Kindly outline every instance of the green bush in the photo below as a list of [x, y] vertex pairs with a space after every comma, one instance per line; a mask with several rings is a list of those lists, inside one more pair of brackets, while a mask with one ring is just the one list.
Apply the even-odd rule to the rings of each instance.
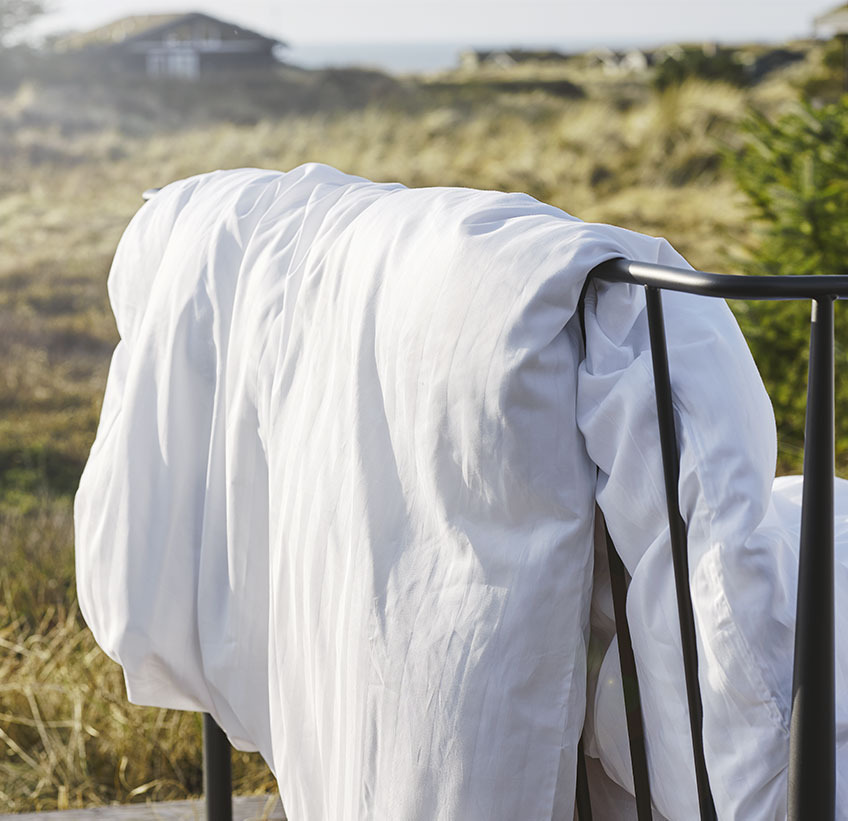
[[[848, 268], [848, 220], [848, 96], [838, 103], [816, 109], [806, 104], [774, 121], [755, 113], [744, 123], [745, 143], [739, 151], [726, 155], [737, 183], [749, 201], [757, 227], [756, 239], [750, 250], [750, 270], [759, 274], [843, 274]], [[799, 468], [803, 441], [810, 306], [802, 302], [760, 303], [739, 306], [738, 315], [775, 406], [781, 444], [780, 467], [786, 470]], [[848, 349], [848, 328], [837, 313], [836, 335], [837, 409], [848, 406], [848, 370], [845, 366]], [[837, 453], [848, 449], [848, 416], [837, 411]]]

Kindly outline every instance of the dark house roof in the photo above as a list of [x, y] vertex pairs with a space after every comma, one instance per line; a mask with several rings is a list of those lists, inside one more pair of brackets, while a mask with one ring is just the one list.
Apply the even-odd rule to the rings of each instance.
[[126, 17], [89, 31], [70, 34], [56, 41], [55, 46], [57, 50], [69, 52], [119, 47], [141, 42], [163, 40], [173, 31], [185, 26], [200, 23], [209, 23], [226, 29], [230, 39], [258, 41], [265, 44], [269, 49], [279, 45], [286, 45], [279, 40], [265, 36], [242, 26], [226, 22], [199, 12], [190, 13], [141, 15]]
[[279, 65], [278, 49], [284, 45], [278, 40], [202, 13], [186, 13], [127, 17], [90, 31], [75, 34], [61, 39], [55, 45], [56, 50], [73, 56], [89, 66], [96, 65], [120, 72], [151, 77], [194, 79], [206, 74], [218, 72], [266, 71]]

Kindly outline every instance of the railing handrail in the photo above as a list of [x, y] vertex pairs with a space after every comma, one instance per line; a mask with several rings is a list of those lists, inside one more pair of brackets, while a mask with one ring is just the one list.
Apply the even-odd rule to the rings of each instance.
[[614, 258], [598, 265], [592, 272], [593, 278], [611, 282], [621, 282], [719, 298], [766, 300], [830, 298], [839, 299], [848, 299], [848, 274], [833, 274], [760, 276], [721, 274], [629, 260], [624, 258]]

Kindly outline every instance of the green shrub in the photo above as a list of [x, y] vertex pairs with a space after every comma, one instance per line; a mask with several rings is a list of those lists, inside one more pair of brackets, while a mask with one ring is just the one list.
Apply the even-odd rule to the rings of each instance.
[[[744, 123], [745, 143], [738, 152], [726, 155], [737, 183], [749, 202], [757, 227], [756, 239], [750, 250], [751, 270], [759, 274], [833, 274], [847, 271], [848, 234], [848, 96], [838, 103], [817, 109], [805, 104], [774, 121], [755, 113]], [[739, 318], [773, 401], [781, 440], [780, 466], [785, 469], [798, 469], [803, 442], [810, 307], [803, 302], [751, 303], [739, 309]], [[840, 322], [837, 310], [836, 341], [836, 408], [845, 407], [848, 400], [848, 326]], [[848, 448], [848, 417], [837, 412], [837, 452]]]

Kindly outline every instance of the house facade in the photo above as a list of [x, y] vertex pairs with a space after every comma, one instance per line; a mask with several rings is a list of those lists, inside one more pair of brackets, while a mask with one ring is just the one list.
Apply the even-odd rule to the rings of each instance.
[[57, 44], [58, 50], [77, 53], [84, 57], [108, 64], [111, 69], [152, 77], [195, 79], [203, 75], [221, 71], [262, 70], [280, 65], [277, 55], [283, 45], [280, 41], [202, 13], [127, 17], [91, 31], [66, 37]]
[[819, 33], [824, 33], [830, 35], [844, 35], [848, 34], [848, 3], [834, 8], [820, 15], [814, 19], [814, 26]]

